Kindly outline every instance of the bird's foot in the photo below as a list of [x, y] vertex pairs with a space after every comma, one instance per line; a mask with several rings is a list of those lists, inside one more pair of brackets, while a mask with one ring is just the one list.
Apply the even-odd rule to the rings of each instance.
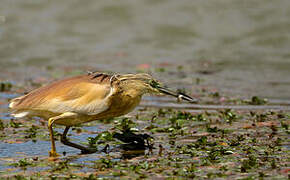
[[49, 157], [59, 157], [60, 155], [55, 151], [51, 150], [50, 152], [49, 150]]

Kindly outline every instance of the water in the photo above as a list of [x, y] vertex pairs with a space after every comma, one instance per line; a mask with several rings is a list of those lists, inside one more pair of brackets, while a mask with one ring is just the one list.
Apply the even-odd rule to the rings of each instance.
[[[79, 1], [59, 1], [55, 3], [47, 0], [35, 1], [2, 0], [0, 8], [0, 65], [1, 69], [0, 79], [11, 80], [24, 84], [28, 79], [47, 78], [60, 78], [83, 71], [90, 70], [121, 72], [136, 72], [140, 64], [149, 64], [151, 73], [172, 87], [189, 87], [192, 91], [201, 86], [217, 90], [228, 94], [249, 97], [256, 95], [270, 98], [283, 99], [290, 99], [289, 91], [290, 87], [290, 55], [289, 51], [290, 43], [289, 20], [290, 4], [288, 0], [269, 1], [259, 0], [250, 1], [228, 0], [211, 1], [171, 0], [167, 1], [159, 0], [140, 1], [126, 0], [119, 2], [110, 0], [85, 2]], [[195, 85], [195, 78], [201, 78], [201, 85]], [[177, 66], [183, 66], [183, 74], [177, 71]], [[155, 70], [160, 68], [166, 67], [164, 73]]]

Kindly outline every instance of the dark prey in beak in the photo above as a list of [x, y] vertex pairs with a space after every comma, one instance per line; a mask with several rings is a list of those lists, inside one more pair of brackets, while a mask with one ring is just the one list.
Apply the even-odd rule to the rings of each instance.
[[177, 100], [185, 100], [191, 103], [197, 103], [198, 101], [198, 100], [187, 95], [183, 93], [177, 93], [168, 89], [167, 89], [163, 87], [158, 86], [157, 89], [161, 92], [165, 94], [173, 96], [177, 98], [179, 99]]

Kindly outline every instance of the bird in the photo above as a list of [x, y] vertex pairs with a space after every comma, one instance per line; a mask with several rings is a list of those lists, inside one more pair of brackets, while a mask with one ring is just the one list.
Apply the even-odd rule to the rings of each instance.
[[53, 128], [54, 124], [66, 126], [60, 140], [64, 144], [79, 149], [83, 153], [93, 153], [97, 151], [69, 141], [66, 136], [71, 126], [72, 127], [87, 122], [112, 118], [124, 115], [130, 112], [140, 103], [142, 96], [147, 93], [154, 94], [165, 94], [173, 96], [179, 99], [186, 100], [190, 102], [196, 103], [197, 99], [191, 97], [185, 94], [175, 92], [166, 88], [157, 80], [150, 75], [145, 73], [129, 74], [114, 74], [99, 72], [89, 72], [86, 74], [82, 74], [77, 76], [65, 78], [54, 82], [34, 90], [25, 95], [15, 98], [10, 101], [9, 107], [12, 112], [11, 114], [16, 118], [21, 118], [26, 117], [30, 118], [35, 116], [49, 120], [48, 121], [48, 128], [50, 136], [51, 146], [49, 153], [50, 158], [59, 156], [56, 150]]

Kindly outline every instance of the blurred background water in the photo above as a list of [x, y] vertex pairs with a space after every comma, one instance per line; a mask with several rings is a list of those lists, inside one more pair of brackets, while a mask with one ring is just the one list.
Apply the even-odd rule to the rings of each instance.
[[110, 0], [84, 1], [72, 0], [68, 1], [30, 0], [1, 0], [0, 5], [0, 79], [20, 82], [24, 82], [31, 78], [44, 77], [51, 77], [60, 78], [66, 75], [63, 71], [74, 72], [90, 70], [121, 72], [136, 72], [143, 68], [175, 88], [181, 84], [194, 85], [197, 78], [201, 79], [203, 84], [229, 94], [247, 96], [258, 95], [269, 98], [290, 99], [290, 0], [244, 0], [219, 0], [213, 1], [193, 0], [128, 0], [116, 1]]

